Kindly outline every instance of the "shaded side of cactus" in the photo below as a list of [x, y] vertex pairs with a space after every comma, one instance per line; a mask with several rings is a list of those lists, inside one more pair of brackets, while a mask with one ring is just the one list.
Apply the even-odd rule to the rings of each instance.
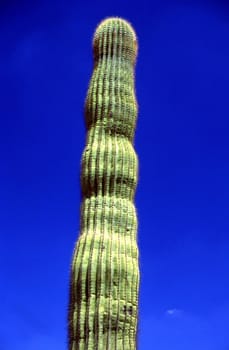
[[85, 116], [87, 132], [86, 145], [82, 156], [81, 167], [81, 180], [82, 196], [80, 226], [80, 235], [76, 244], [72, 262], [69, 309], [68, 317], [69, 345], [69, 350], [114, 350], [136, 350], [136, 338], [138, 315], [139, 270], [138, 258], [139, 254], [136, 240], [137, 228], [137, 221], [136, 210], [133, 202], [137, 183], [138, 171], [138, 160], [133, 146], [133, 142], [138, 108], [135, 93], [134, 71], [137, 52], [137, 41], [135, 33], [131, 25], [125, 20], [118, 18], [108, 18], [99, 24], [95, 32], [93, 40], [94, 65], [85, 104]]

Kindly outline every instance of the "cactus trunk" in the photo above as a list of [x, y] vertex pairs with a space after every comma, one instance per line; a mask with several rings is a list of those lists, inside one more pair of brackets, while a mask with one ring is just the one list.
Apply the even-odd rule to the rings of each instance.
[[133, 146], [133, 142], [138, 108], [135, 93], [134, 71], [137, 53], [137, 41], [135, 33], [131, 25], [124, 20], [116, 17], [104, 20], [96, 29], [93, 41], [94, 65], [85, 104], [85, 114], [87, 133], [86, 145], [82, 156], [81, 167], [81, 182], [82, 196], [80, 226], [80, 234], [74, 252], [71, 270], [70, 296], [68, 318], [69, 350], [136, 350], [136, 341], [138, 314], [139, 273], [139, 256], [136, 238], [137, 232], [137, 219], [134, 198], [137, 183], [138, 171], [138, 160]]

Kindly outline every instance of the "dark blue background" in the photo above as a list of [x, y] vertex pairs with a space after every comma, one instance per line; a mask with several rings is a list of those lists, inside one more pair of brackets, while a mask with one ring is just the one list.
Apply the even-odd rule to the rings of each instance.
[[34, 1], [4, 1], [0, 6], [0, 184], [0, 297], [1, 303], [0, 350], [63, 350], [67, 348], [66, 318], [67, 314], [69, 272], [73, 249], [79, 230], [80, 178], [80, 159], [85, 143], [83, 108], [92, 69], [92, 37], [97, 24], [107, 16], [120, 16], [130, 21], [135, 28], [139, 41], [139, 53], [136, 70], [136, 87], [139, 111], [135, 142], [140, 164], [139, 181], [136, 198], [139, 222], [138, 236], [141, 269], [139, 350], [229, 350], [229, 281], [228, 277], [229, 261], [229, 127], [228, 123], [229, 109], [229, 6], [221, 1], [113, 1]]

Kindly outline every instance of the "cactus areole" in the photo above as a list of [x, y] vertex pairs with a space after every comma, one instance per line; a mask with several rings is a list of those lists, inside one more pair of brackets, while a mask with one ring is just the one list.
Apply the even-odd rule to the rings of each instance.
[[99, 24], [94, 34], [93, 43], [94, 65], [85, 103], [85, 114], [87, 134], [86, 143], [81, 162], [81, 184], [82, 196], [80, 226], [80, 234], [74, 250], [71, 271], [70, 296], [68, 318], [68, 350], [132, 350], [136, 349], [138, 310], [139, 276], [139, 256], [137, 242], [137, 218], [134, 199], [138, 175], [138, 160], [133, 146], [133, 142], [138, 108], [135, 93], [135, 79], [134, 72], [137, 53], [137, 40], [136, 35], [131, 25], [123, 19], [114, 17], [106, 19]]

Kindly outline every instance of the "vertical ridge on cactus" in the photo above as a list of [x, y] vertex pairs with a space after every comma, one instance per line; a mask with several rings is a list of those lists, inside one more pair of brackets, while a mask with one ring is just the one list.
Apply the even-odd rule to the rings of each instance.
[[138, 174], [138, 160], [133, 146], [133, 142], [138, 108], [135, 93], [134, 71], [137, 53], [137, 40], [136, 35], [131, 25], [123, 19], [114, 17], [106, 19], [100, 23], [95, 32], [93, 42], [94, 65], [85, 103], [85, 117], [87, 132], [86, 144], [81, 161], [81, 184], [82, 196], [80, 226], [80, 235], [75, 247], [71, 269], [70, 295], [68, 316], [69, 350], [136, 350], [136, 339], [138, 315], [139, 269], [137, 239], [137, 218], [134, 200]]

